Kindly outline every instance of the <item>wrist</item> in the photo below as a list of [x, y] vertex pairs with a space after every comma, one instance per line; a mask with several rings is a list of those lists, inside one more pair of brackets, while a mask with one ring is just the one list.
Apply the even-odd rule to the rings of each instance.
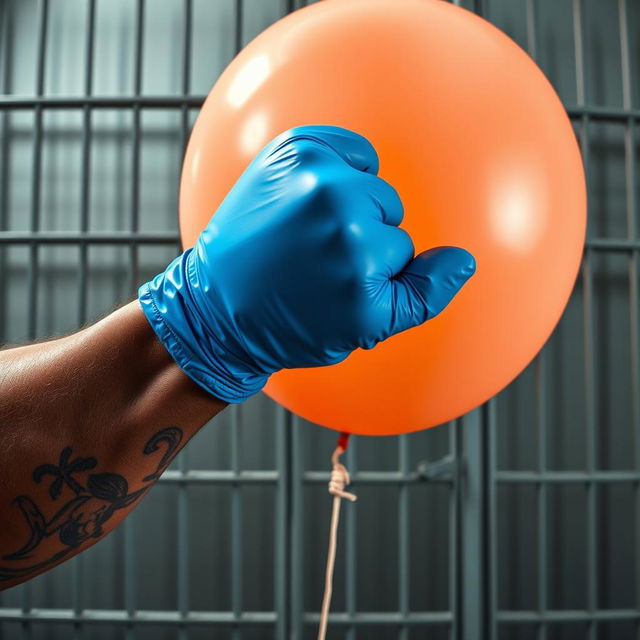
[[139, 289], [139, 302], [147, 320], [171, 357], [190, 378], [211, 394], [228, 403], [239, 403], [261, 390], [268, 380], [269, 374], [255, 371], [247, 356], [238, 348], [240, 342], [230, 333], [228, 325], [208, 309], [200, 309], [197, 293], [192, 292], [189, 286], [190, 255], [193, 250], [189, 249], [171, 263], [165, 271]]

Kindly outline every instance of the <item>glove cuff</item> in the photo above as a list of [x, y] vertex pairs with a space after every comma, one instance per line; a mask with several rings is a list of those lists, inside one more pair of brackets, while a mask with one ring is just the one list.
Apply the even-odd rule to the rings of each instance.
[[240, 403], [261, 390], [270, 376], [252, 372], [245, 362], [224, 347], [225, 337], [222, 332], [218, 333], [220, 326], [213, 318], [207, 318], [208, 324], [204, 323], [198, 312], [197, 303], [190, 291], [186, 270], [187, 260], [190, 248], [171, 263], [165, 271], [139, 288], [138, 297], [142, 309], [150, 325], [173, 359], [188, 376], [209, 393], [228, 403]]

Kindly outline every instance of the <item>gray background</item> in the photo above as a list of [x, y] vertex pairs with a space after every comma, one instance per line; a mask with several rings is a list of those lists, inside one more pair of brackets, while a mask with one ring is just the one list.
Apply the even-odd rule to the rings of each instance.
[[[346, 506], [338, 557], [330, 638], [567, 638], [640, 638], [640, 396], [638, 187], [640, 95], [640, 2], [633, 0], [468, 0], [461, 4], [483, 14], [534, 55], [567, 106], [585, 155], [589, 192], [588, 239], [582, 271], [564, 318], [540, 357], [510, 387], [478, 411], [454, 423], [402, 438], [356, 438], [347, 457], [360, 502]], [[301, 2], [269, 0], [1, 0], [0, 13], [0, 342], [10, 344], [71, 331], [133, 297], [137, 285], [161, 270], [178, 251], [177, 220], [178, 178], [184, 142], [202, 99], [237, 48]], [[330, 501], [325, 488], [327, 463], [335, 434], [298, 420], [261, 395], [225, 412], [200, 432], [126, 523], [86, 553], [25, 585], [0, 594], [0, 638], [314, 638], [320, 602]]]

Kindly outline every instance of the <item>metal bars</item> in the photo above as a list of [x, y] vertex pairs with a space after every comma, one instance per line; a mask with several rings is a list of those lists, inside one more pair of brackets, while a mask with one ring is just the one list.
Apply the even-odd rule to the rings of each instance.
[[[585, 405], [584, 441], [575, 443], [586, 447], [585, 471], [549, 471], [547, 456], [549, 431], [548, 418], [549, 352], [544, 350], [535, 363], [535, 414], [537, 457], [536, 469], [529, 471], [498, 469], [496, 455], [498, 435], [496, 410], [500, 399], [492, 399], [489, 404], [489, 490], [491, 494], [489, 507], [490, 529], [489, 569], [490, 591], [494, 603], [487, 612], [490, 623], [490, 639], [499, 638], [501, 629], [515, 625], [513, 638], [517, 636], [519, 625], [534, 625], [539, 640], [547, 639], [552, 624], [583, 623], [586, 629], [586, 638], [602, 638], [601, 623], [630, 621], [635, 624], [636, 635], [640, 630], [640, 599], [636, 598], [636, 609], [603, 608], [600, 600], [601, 578], [603, 571], [600, 558], [601, 541], [598, 536], [603, 516], [599, 512], [599, 496], [602, 488], [614, 485], [632, 485], [635, 497], [635, 585], [640, 584], [640, 559], [637, 553], [640, 543], [637, 524], [640, 520], [640, 408], [639, 298], [638, 287], [639, 252], [637, 229], [638, 206], [637, 120], [631, 98], [632, 90], [629, 12], [627, 0], [618, 0], [610, 3], [617, 13], [620, 44], [622, 107], [596, 107], [589, 105], [586, 20], [587, 0], [572, 0], [577, 105], [566, 110], [577, 125], [588, 187], [592, 184], [591, 133], [593, 123], [602, 121], [602, 114], [618, 116], [607, 120], [625, 128], [624, 142], [627, 236], [618, 238], [587, 237], [581, 272], [584, 371], [583, 378]], [[628, 256], [630, 316], [630, 349], [632, 424], [635, 445], [633, 469], [603, 471], [599, 457], [599, 432], [607, 427], [600, 422], [600, 367], [597, 360], [594, 288], [594, 261], [597, 256], [623, 252]], [[532, 485], [536, 492], [537, 584], [536, 591], [537, 607], [536, 611], [504, 610], [497, 601], [500, 562], [506, 562], [498, 547], [496, 494], [498, 486], [517, 486]], [[551, 570], [548, 548], [550, 531], [549, 487], [584, 487], [586, 507], [586, 584], [584, 609], [549, 609], [549, 593]], [[526, 0], [528, 52], [535, 58], [538, 48], [535, 0]], [[604, 216], [609, 212], [596, 212], [591, 208], [590, 213]]]
[[[235, 484], [232, 487], [231, 520], [231, 527], [233, 543], [231, 561], [231, 598], [233, 614], [236, 619], [241, 618], [242, 606], [242, 551], [244, 538], [242, 528], [242, 513], [241, 490], [239, 485]], [[240, 433], [241, 425], [238, 414], [240, 410], [239, 406], [235, 405], [231, 407], [231, 457], [232, 471], [239, 475], [240, 467]], [[235, 640], [240, 638], [239, 629], [234, 627], [232, 636]]]
[[[178, 534], [176, 540], [177, 571], [178, 575], [177, 590], [177, 608], [183, 621], [188, 617], [190, 606], [189, 551], [189, 485], [181, 482], [178, 486]], [[185, 0], [183, 4], [182, 88], [182, 95], [188, 95], [190, 87], [192, 27], [193, 5], [192, 0]], [[181, 141], [183, 151], [186, 147], [189, 131], [189, 112], [187, 103], [183, 103], [181, 109], [182, 122]], [[188, 450], [184, 450], [177, 460], [179, 472], [182, 477], [187, 473], [188, 465]], [[188, 629], [186, 625], [181, 624], [178, 631], [178, 640], [188, 640]], [[176, 243], [178, 253], [181, 245]]]
[[[135, 640], [135, 627], [131, 622], [136, 615], [136, 565], [134, 556], [135, 540], [135, 519], [127, 518], [124, 523], [125, 564], [124, 581], [125, 606], [129, 623], [126, 628], [125, 635], [126, 640]], [[140, 104], [134, 104], [132, 118], [132, 162], [131, 199], [129, 215], [129, 232], [133, 238], [138, 233], [139, 218], [140, 153]], [[134, 86], [133, 93], [134, 97], [140, 97], [142, 84], [142, 63], [144, 28], [144, 13], [145, 7], [144, 0], [137, 0], [135, 5], [134, 74]], [[128, 295], [134, 295], [139, 268], [138, 263], [138, 248], [136, 242], [132, 241], [129, 246], [128, 283], [127, 287]], [[184, 569], [181, 569], [178, 576], [178, 587], [183, 587]], [[184, 594], [180, 594], [178, 607], [183, 604]], [[179, 525], [181, 532], [186, 525], [186, 521]], [[181, 502], [179, 509], [185, 506]], [[180, 512], [180, 516], [187, 515]]]
[[[348, 640], [365, 637], [367, 626], [395, 627], [403, 640], [435, 624], [448, 628], [451, 640], [486, 637], [494, 639], [506, 628], [534, 624], [539, 640], [549, 638], [551, 625], [584, 621], [590, 638], [596, 638], [602, 622], [632, 621], [640, 633], [640, 594], [636, 598], [636, 608], [600, 608], [597, 525], [599, 491], [613, 485], [633, 485], [637, 524], [640, 519], [640, 241], [638, 234], [638, 128], [640, 108], [632, 103], [632, 58], [628, 0], [609, 0], [618, 9], [623, 105], [589, 105], [586, 68], [585, 0], [572, 0], [577, 102], [566, 109], [578, 128], [588, 174], [592, 123], [611, 123], [624, 127], [627, 237], [587, 239], [582, 271], [586, 406], [587, 467], [579, 471], [556, 471], [549, 469], [549, 356], [544, 352], [536, 362], [534, 387], [536, 466], [528, 471], [497, 468], [498, 398], [482, 410], [448, 426], [448, 455], [463, 463], [452, 477], [428, 478], [447, 487], [450, 549], [447, 567], [449, 582], [447, 611], [413, 611], [410, 587], [412, 525], [421, 516], [411, 509], [410, 493], [426, 479], [411, 465], [411, 435], [400, 438], [397, 471], [361, 471], [357, 438], [346, 455], [355, 486], [394, 486], [398, 491], [397, 512], [397, 612], [362, 611], [358, 586], [358, 505], [344, 510], [345, 610], [331, 613], [331, 624], [342, 627]], [[244, 471], [241, 459], [241, 433], [246, 417], [235, 407], [231, 414], [229, 470], [191, 469], [184, 454], [160, 480], [160, 487], [177, 489], [176, 561], [177, 597], [175, 610], [139, 610], [136, 599], [142, 577], [137, 573], [135, 528], [129, 518], [124, 526], [123, 610], [86, 608], [81, 558], [74, 560], [70, 608], [34, 608], [30, 584], [23, 586], [20, 606], [0, 608], [0, 623], [20, 623], [24, 638], [31, 636], [33, 622], [72, 623], [75, 637], [82, 637], [88, 623], [125, 628], [126, 638], [135, 638], [137, 627], [160, 624], [175, 629], [177, 638], [187, 640], [193, 627], [229, 628], [232, 638], [242, 638], [246, 629], [258, 627], [280, 639], [301, 638], [319, 619], [315, 610], [305, 611], [304, 590], [307, 578], [304, 504], [306, 487], [327, 483], [325, 470], [311, 470], [303, 455], [306, 425], [279, 407], [275, 414], [275, 469]], [[87, 0], [87, 24], [84, 42], [83, 96], [45, 96], [49, 0], [39, 0], [35, 95], [0, 95], [3, 128], [1, 185], [6, 187], [10, 114], [21, 110], [34, 113], [30, 222], [28, 231], [15, 231], [0, 223], [0, 249], [5, 257], [9, 247], [24, 246], [29, 254], [27, 334], [37, 337], [39, 247], [49, 244], [79, 248], [77, 324], [87, 322], [88, 263], [91, 247], [108, 245], [125, 247], [129, 259], [128, 294], [135, 294], [140, 246], [180, 246], [176, 231], [151, 232], [140, 229], [140, 184], [144, 177], [141, 154], [143, 113], [155, 109], [175, 110], [182, 116], [181, 144], [186, 145], [191, 111], [200, 108], [206, 96], [194, 93], [191, 82], [194, 0], [181, 0], [184, 39], [180, 51], [181, 82], [179, 95], [144, 95], [143, 82], [146, 18], [157, 0], [137, 0], [133, 5], [133, 92], [123, 96], [94, 96], [95, 16], [102, 0]], [[631, 383], [633, 390], [634, 468], [622, 470], [600, 470], [597, 457], [598, 403], [596, 394], [599, 384], [595, 345], [593, 273], [595, 257], [616, 253], [628, 257]], [[190, 487], [227, 487], [231, 496], [230, 528], [232, 532], [230, 610], [191, 611], [189, 540]], [[55, 110], [78, 111], [82, 116], [82, 164], [79, 229], [73, 232], [42, 231], [40, 210], [44, 114]], [[535, 610], [503, 610], [498, 601], [499, 564], [497, 488], [506, 485], [535, 487], [537, 585]], [[91, 230], [90, 217], [94, 110], [132, 112], [131, 143], [132, 181], [126, 229], [108, 232]], [[588, 595], [586, 608], [561, 610], [550, 608], [549, 587], [550, 572], [549, 529], [552, 522], [549, 494], [558, 486], [584, 486], [588, 517]], [[245, 487], [270, 487], [276, 494], [274, 600], [273, 611], [248, 611], [244, 609], [243, 552]], [[527, 49], [534, 58], [542, 54], [537, 0], [525, 0]], [[244, 41], [243, 21], [249, 16], [242, 0], [233, 0], [233, 41], [237, 50]], [[635, 556], [635, 584], [640, 586], [640, 553]], [[0, 220], [6, 215], [7, 195], [2, 189]], [[476, 11], [483, 13], [490, 3], [474, 0]], [[286, 0], [289, 11], [304, 4], [297, 0]], [[640, 526], [636, 526], [636, 548], [640, 548]]]
[[[358, 580], [358, 524], [357, 503], [345, 505], [342, 522], [343, 536], [340, 543], [345, 549], [345, 611], [333, 610], [329, 616], [329, 625], [343, 627], [346, 640], [366, 637], [366, 626], [390, 626], [398, 629], [398, 638], [411, 638], [411, 629], [422, 628], [429, 634], [428, 627], [441, 626], [448, 629], [450, 638], [469, 637], [459, 635], [457, 610], [466, 602], [470, 607], [476, 598], [467, 598], [461, 593], [465, 580], [459, 578], [460, 566], [460, 554], [458, 532], [461, 507], [457, 473], [429, 478], [428, 483], [440, 483], [448, 487], [448, 513], [450, 532], [449, 556], [447, 564], [449, 584], [449, 609], [441, 611], [412, 611], [410, 604], [410, 546], [412, 512], [409, 499], [411, 489], [425, 482], [424, 475], [411, 467], [411, 436], [400, 436], [398, 446], [398, 471], [359, 471], [359, 438], [353, 438], [345, 455], [354, 490], [363, 486], [394, 486], [398, 489], [397, 512], [398, 537], [397, 556], [398, 578], [397, 611], [378, 612], [360, 610], [357, 588]], [[311, 471], [302, 473], [299, 469], [300, 462], [294, 462], [293, 490], [296, 497], [292, 504], [293, 540], [301, 540], [304, 523], [300, 522], [302, 484], [316, 484], [327, 486], [327, 473]], [[319, 623], [319, 613], [303, 610], [298, 596], [293, 596], [291, 604], [293, 609], [291, 638], [304, 638], [302, 624], [313, 627]], [[464, 430], [463, 424], [451, 422], [447, 427], [449, 450], [446, 456], [455, 459], [461, 453], [458, 449], [459, 432]], [[292, 551], [295, 570], [292, 575], [293, 584], [302, 586], [304, 582], [302, 557], [304, 550], [297, 548]], [[302, 455], [299, 429], [293, 429], [293, 460], [305, 462]], [[469, 617], [471, 629], [480, 620], [473, 614]], [[475, 522], [478, 512], [473, 512], [469, 521]], [[305, 429], [294, 416], [294, 425]]]
[[[8, 223], [8, 214], [9, 200], [8, 196], [9, 180], [9, 147], [10, 125], [10, 111], [2, 111], [1, 115], [2, 133], [0, 152], [0, 233], [4, 232]], [[2, 52], [5, 62], [0, 72], [3, 93], [9, 93], [11, 89], [10, 67], [13, 56], [13, 50], [12, 27], [9, 12], [3, 12], [0, 24]], [[0, 273], [5, 272], [7, 267], [7, 251], [4, 247], [0, 247]], [[0, 303], [6, 305], [6, 285], [5, 278], [0, 278]], [[6, 336], [5, 314], [0, 313], [0, 336]]]
[[[629, 257], [628, 274], [629, 280], [630, 328], [631, 382], [632, 394], [632, 412], [634, 443], [634, 466], [636, 471], [640, 471], [640, 283], [640, 249], [636, 247]], [[638, 238], [638, 203], [639, 193], [638, 166], [636, 155], [639, 143], [636, 135], [637, 123], [633, 118], [628, 118], [625, 129], [625, 173], [627, 228], [628, 239], [632, 242]], [[630, 33], [627, 4], [626, 0], [618, 0], [618, 7], [621, 53], [623, 107], [627, 110], [632, 110], [632, 85]], [[640, 548], [640, 479], [636, 479], [634, 486], [634, 504], [636, 529], [634, 539], [636, 551]], [[635, 584], [640, 586], [640, 553], [636, 553], [634, 572]], [[640, 589], [636, 588], [635, 607], [640, 610]], [[640, 618], [635, 618], [635, 635], [640, 636]]]
[[[70, 244], [75, 245], [90, 244], [101, 245], [108, 244], [112, 245], [133, 243], [151, 245], [173, 245], [181, 243], [178, 233], [168, 232], [146, 232], [141, 231], [133, 232], [122, 231], [104, 232], [74, 232], [40, 231], [35, 233], [16, 231], [0, 231], [0, 245], [29, 245], [34, 243], [43, 244]], [[640, 248], [640, 241], [607, 239], [594, 239], [585, 241], [585, 248], [593, 252], [637, 252]]]
[[[34, 108], [34, 132], [31, 195], [30, 229], [32, 233], [38, 232], [40, 227], [40, 203], [41, 189], [43, 114], [41, 105]], [[48, 17], [48, 0], [40, 0], [38, 19], [38, 40], [35, 95], [42, 98], [44, 91]], [[30, 339], [35, 339], [37, 332], [36, 322], [37, 318], [38, 249], [38, 245], [32, 244], [30, 248], [30, 254], [28, 276], [28, 325], [27, 334]], [[32, 611], [31, 584], [27, 583], [22, 586], [22, 613], [27, 617]], [[32, 638], [32, 628], [27, 618], [22, 623], [22, 637], [28, 639]]]
[[[346, 640], [355, 640], [356, 636], [356, 629], [353, 623], [355, 620], [357, 609], [357, 548], [356, 543], [358, 531], [357, 528], [357, 510], [353, 508], [347, 510], [346, 517], [346, 617], [349, 623], [345, 636]], [[356, 438], [351, 440], [353, 440], [346, 454], [347, 464], [347, 468], [351, 470], [356, 474], [358, 473], [357, 455], [359, 446]], [[336, 615], [334, 614], [330, 621], [335, 622]]]
[[[89, 217], [91, 142], [91, 110], [86, 104], [83, 110], [82, 141], [81, 215], [80, 226], [80, 233], [89, 233]], [[92, 93], [93, 79], [93, 63], [95, 20], [95, 0], [89, 0], [88, 7], [85, 47], [85, 65], [84, 94], [88, 97]], [[87, 295], [88, 247], [86, 243], [82, 243], [79, 247], [78, 288], [78, 305], [77, 318], [78, 326], [83, 326], [87, 319]], [[73, 574], [72, 579], [73, 609], [76, 620], [82, 615], [83, 605], [83, 558], [81, 555], [73, 559]], [[74, 639], [78, 640], [83, 637], [83, 628], [78, 622], [74, 622], [73, 629]]]
[[[402, 618], [406, 618], [410, 613], [409, 590], [410, 560], [409, 556], [410, 534], [410, 512], [408, 483], [402, 483], [399, 488], [398, 511], [398, 573], [399, 577], [398, 591], [399, 611]], [[405, 477], [409, 475], [410, 466], [409, 451], [409, 436], [402, 435], [399, 442], [399, 459], [398, 464], [401, 474]], [[399, 640], [409, 640], [409, 628], [404, 624], [400, 629]]]
[[[540, 616], [544, 621], [547, 611], [547, 586], [548, 582], [547, 569], [548, 558], [547, 527], [548, 492], [546, 483], [540, 481], [536, 486], [537, 529], [538, 609]], [[544, 477], [547, 471], [547, 396], [546, 392], [547, 368], [547, 353], [543, 350], [536, 359], [535, 366], [535, 389], [536, 411], [537, 443], [538, 471], [540, 477]], [[536, 61], [538, 48], [538, 35], [536, 6], [533, 0], [527, 0], [527, 11], [526, 15], [528, 50], [530, 56]], [[538, 640], [547, 640], [547, 626], [544, 622], [538, 625], [537, 634]]]
[[[34, 134], [31, 197], [32, 197], [30, 223], [30, 230], [34, 233], [39, 231], [40, 225], [40, 211], [41, 189], [43, 118], [42, 106], [35, 106], [34, 115]], [[46, 51], [47, 44], [48, 0], [41, 0], [39, 10], [38, 35], [38, 46], [36, 80], [36, 95], [42, 98], [44, 91]], [[38, 259], [38, 245], [30, 245], [30, 255], [28, 283], [29, 300], [28, 337], [33, 340], [36, 336]]]
[[[140, 137], [141, 117], [140, 104], [133, 104], [132, 144], [132, 165], [130, 225], [129, 231], [132, 235], [137, 233], [139, 225], [140, 170], [140, 151], [141, 141]], [[145, 0], [136, 0], [135, 34], [134, 73], [134, 88], [133, 93], [136, 98], [141, 95], [142, 85], [142, 75], [144, 36]], [[133, 241], [130, 245], [129, 255], [130, 265], [129, 270], [130, 278], [128, 288], [129, 295], [134, 295], [136, 290], [139, 270], [138, 259], [138, 250], [136, 245]]]
[[[85, 98], [63, 97], [0, 96], [0, 109], [23, 110], [32, 110], [39, 106], [42, 110], [57, 109], [81, 109], [88, 106], [94, 109], [131, 109], [137, 107], [147, 109], [167, 109], [179, 107], [185, 103], [192, 108], [200, 108], [206, 97], [202, 95], [170, 96], [162, 96], [142, 95], [140, 96], [124, 96], [120, 97], [98, 96]], [[573, 118], [577, 118], [587, 115], [595, 121], [616, 122], [625, 122], [630, 118], [636, 122], [640, 119], [640, 109], [634, 108], [627, 110], [623, 108], [591, 105], [564, 105], [568, 115]]]
[[[91, 130], [92, 122], [90, 106], [86, 103], [83, 109], [83, 130], [81, 200], [81, 211], [80, 234], [89, 234], [89, 209], [91, 169]], [[85, 56], [85, 75], [84, 92], [86, 97], [91, 96], [93, 84], [93, 61], [96, 5], [94, 0], [89, 0], [86, 35]], [[82, 326], [86, 321], [87, 305], [87, 253], [88, 249], [86, 243], [82, 243], [78, 246], [80, 251], [79, 262], [79, 282], [78, 325]]]

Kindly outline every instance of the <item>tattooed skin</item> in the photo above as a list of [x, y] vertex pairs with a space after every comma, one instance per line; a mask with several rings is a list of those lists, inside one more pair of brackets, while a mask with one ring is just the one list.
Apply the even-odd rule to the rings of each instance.
[[[98, 465], [95, 457], [72, 457], [72, 447], [65, 447], [61, 452], [57, 464], [42, 464], [34, 469], [32, 476], [35, 483], [40, 483], [46, 478], [53, 478], [48, 490], [51, 501], [57, 502], [66, 487], [74, 494], [47, 520], [36, 503], [28, 495], [21, 495], [13, 500], [22, 513], [30, 530], [28, 538], [18, 550], [3, 556], [0, 565], [0, 581], [24, 577], [41, 570], [60, 560], [90, 538], [99, 538], [104, 534], [103, 526], [117, 510], [130, 506], [147, 492], [168, 466], [176, 454], [183, 436], [182, 430], [174, 426], [161, 429], [151, 437], [142, 449], [145, 456], [164, 451], [154, 473], [146, 476], [142, 479], [147, 485], [129, 494], [128, 481], [117, 473], [87, 473]], [[44, 559], [33, 562], [41, 542], [57, 535], [57, 550]], [[24, 560], [32, 560], [26, 567]], [[21, 566], [11, 566], [15, 562]]]

